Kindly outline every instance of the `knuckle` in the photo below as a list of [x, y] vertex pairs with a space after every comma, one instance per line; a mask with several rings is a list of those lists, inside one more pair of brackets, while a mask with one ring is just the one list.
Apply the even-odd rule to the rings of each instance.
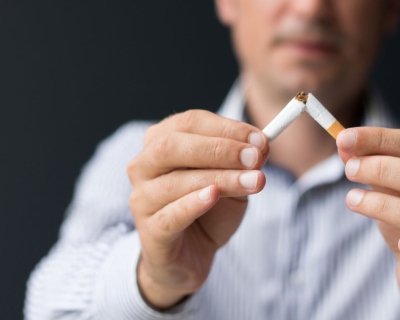
[[384, 217], [380, 220], [386, 221], [393, 226], [397, 227], [395, 228], [400, 228], [400, 215], [398, 212], [396, 204], [394, 203], [392, 198], [386, 195], [382, 195], [379, 207], [379, 212], [382, 217]]
[[375, 142], [376, 148], [379, 150], [377, 151], [381, 150], [383, 143], [384, 135], [382, 130], [377, 130], [376, 134], [375, 135], [375, 139], [373, 141]]
[[160, 230], [163, 235], [173, 233], [182, 228], [182, 218], [190, 212], [190, 205], [185, 201], [180, 200], [176, 202], [172, 205], [166, 207], [162, 210], [153, 215], [151, 225], [151, 229], [154, 234], [158, 234]]
[[175, 192], [177, 188], [177, 182], [174, 176], [174, 174], [170, 174], [170, 177], [165, 179], [164, 183], [163, 184], [163, 192], [167, 194], [170, 194]]
[[170, 221], [170, 226], [172, 230], [175, 230], [180, 227], [180, 220], [179, 218], [180, 214], [184, 211], [181, 211], [184, 207], [185, 206], [180, 203], [179, 205], [180, 209], [178, 214], [176, 211], [175, 213], [170, 215], [169, 223]]
[[386, 214], [390, 213], [391, 206], [387, 196], [382, 196], [379, 202], [378, 207], [378, 212], [382, 215], [388, 215]]
[[136, 217], [139, 211], [139, 205], [141, 197], [140, 196], [138, 191], [136, 190], [134, 191], [132, 191], [129, 198], [129, 204], [132, 214]]
[[[238, 128], [236, 123], [233, 121], [229, 121], [222, 127], [221, 136], [227, 138], [232, 137], [236, 131], [240, 130], [240, 128]], [[238, 131], [241, 132], [243, 131]]]
[[385, 153], [385, 150], [387, 150], [389, 146], [389, 148], [393, 148], [397, 149], [399, 148], [397, 145], [395, 140], [394, 140], [390, 130], [381, 128], [377, 131], [376, 137], [377, 141], [377, 148], [379, 153]]
[[178, 218], [178, 216], [186, 216], [190, 213], [191, 209], [191, 206], [189, 202], [182, 199], [182, 200], [178, 202], [178, 206], [179, 208], [178, 210], [179, 214], [174, 214], [173, 216], [174, 218], [172, 219], [173, 225], [178, 227], [180, 226], [180, 222]]
[[128, 174], [131, 171], [137, 170], [135, 169], [137, 168], [139, 164], [138, 163], [138, 158], [136, 157], [132, 159], [129, 163], [127, 167]]
[[[163, 212], [161, 212], [154, 216], [155, 220], [155, 222], [156, 228], [163, 231], [168, 232], [169, 232], [171, 228], [170, 228], [171, 226], [168, 220], [170, 220], [167, 218], [167, 214]], [[155, 229], [154, 226], [153, 224], [153, 229]]]
[[218, 163], [222, 161], [226, 158], [226, 145], [223, 140], [219, 139], [212, 139], [212, 141], [210, 145], [210, 150], [209, 155], [212, 161], [216, 163]]
[[158, 138], [153, 142], [152, 151], [152, 156], [153, 156], [158, 159], [161, 160], [168, 158], [173, 152], [175, 147], [174, 139], [174, 135], [173, 133], [169, 133], [162, 136]]
[[201, 111], [199, 110], [187, 110], [179, 115], [179, 117], [177, 117], [177, 120], [179, 131], [188, 132], [192, 132], [192, 130], [194, 126], [201, 117]]
[[225, 174], [221, 172], [219, 172], [215, 175], [214, 179], [214, 182], [216, 186], [220, 188], [222, 187], [226, 187], [226, 186], [230, 185], [230, 178]]
[[129, 163], [126, 170], [129, 178], [132, 184], [136, 183], [137, 179], [138, 179], [138, 175], [137, 173], [139, 172], [140, 162], [139, 157], [134, 157]]
[[147, 129], [144, 136], [144, 145], [148, 144], [149, 142], [155, 138], [157, 129], [158, 128], [158, 124], [151, 124]]
[[387, 160], [385, 159], [379, 159], [378, 162], [378, 170], [376, 178], [380, 181], [387, 181], [389, 177], [390, 173], [389, 165]]
[[178, 216], [175, 211], [174, 213], [168, 212], [159, 212], [156, 216], [155, 214], [156, 219], [155, 223], [156, 227], [153, 226], [154, 232], [156, 232], [155, 228], [162, 231], [162, 232], [166, 234], [171, 233], [178, 228], [179, 228], [180, 223], [179, 222]]

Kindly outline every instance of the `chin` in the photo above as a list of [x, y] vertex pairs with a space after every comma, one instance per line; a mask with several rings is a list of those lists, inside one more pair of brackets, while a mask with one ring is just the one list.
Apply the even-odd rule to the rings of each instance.
[[342, 77], [339, 75], [341, 74], [338, 70], [320, 69], [314, 70], [302, 69], [300, 70], [291, 70], [284, 72], [280, 72], [275, 75], [275, 83], [285, 91], [286, 91], [292, 95], [301, 91], [310, 92], [317, 96], [325, 95], [337, 90], [340, 85]]

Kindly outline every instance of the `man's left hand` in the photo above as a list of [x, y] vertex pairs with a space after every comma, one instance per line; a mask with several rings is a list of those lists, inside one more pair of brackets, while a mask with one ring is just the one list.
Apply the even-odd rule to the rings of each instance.
[[400, 177], [400, 130], [374, 127], [361, 127], [347, 129], [341, 132], [337, 139], [337, 143], [339, 154], [346, 165], [346, 175], [349, 180], [368, 185], [373, 189], [369, 191], [357, 188], [350, 191], [347, 196], [346, 202], [350, 210], [367, 216], [376, 220], [380, 230], [386, 242], [397, 258], [397, 278], [400, 286]]

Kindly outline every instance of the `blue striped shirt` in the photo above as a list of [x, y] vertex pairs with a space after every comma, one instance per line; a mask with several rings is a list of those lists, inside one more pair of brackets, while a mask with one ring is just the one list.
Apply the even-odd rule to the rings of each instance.
[[[144, 134], [149, 122], [132, 122], [123, 126], [113, 135], [99, 145], [94, 156], [84, 168], [76, 187], [75, 194], [60, 232], [59, 240], [33, 271], [28, 283], [24, 312], [26, 320], [67, 319], [201, 320], [249, 320], [253, 319], [328, 320], [338, 319], [361, 320], [400, 320], [400, 300], [395, 272], [395, 258], [387, 247], [374, 221], [361, 215], [350, 212], [345, 204], [346, 193], [357, 185], [347, 180], [339, 156], [335, 154], [312, 168], [297, 180], [289, 172], [268, 163], [263, 169], [267, 177], [267, 186], [258, 194], [251, 196], [243, 222], [227, 244], [217, 252], [210, 275], [203, 287], [182, 304], [167, 312], [159, 312], [146, 305], [139, 292], [136, 280], [136, 268], [141, 246], [128, 203], [131, 187], [126, 174], [126, 167], [130, 160], [141, 151]], [[362, 125], [393, 127], [392, 118], [376, 94], [368, 104]], [[226, 117], [243, 121], [244, 95], [240, 86], [236, 83], [225, 101], [219, 113]]]

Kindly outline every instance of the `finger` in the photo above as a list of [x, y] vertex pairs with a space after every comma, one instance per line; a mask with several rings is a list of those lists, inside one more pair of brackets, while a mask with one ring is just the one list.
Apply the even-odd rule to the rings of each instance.
[[345, 172], [349, 180], [360, 183], [400, 191], [400, 159], [398, 158], [386, 156], [368, 156], [364, 157], [353, 157], [347, 162]]
[[349, 154], [344, 152], [340, 149], [338, 149], [338, 153], [343, 163], [346, 164], [348, 160], [352, 158], [352, 155]]
[[219, 192], [217, 186], [209, 186], [198, 191], [193, 192], [169, 204], [152, 216], [148, 223], [151, 223], [150, 230], [152, 231], [154, 239], [157, 239], [161, 241], [165, 244], [173, 241], [187, 228], [197, 219], [212, 208], [219, 201]]
[[209, 238], [214, 245], [215, 248], [219, 248], [225, 245], [240, 225], [241, 222], [245, 214], [248, 203], [248, 197], [237, 197], [231, 198], [220, 198], [216, 205], [212, 208], [204, 215], [200, 217], [197, 221], [203, 231], [205, 230]]
[[358, 128], [346, 129], [340, 133], [337, 139], [337, 145], [340, 150], [344, 152], [355, 156], [376, 155], [388, 155], [396, 157], [400, 157], [400, 129], [392, 129], [373, 127], [360, 127]]
[[241, 142], [251, 144], [259, 148], [262, 153], [265, 153], [268, 149], [268, 138], [263, 134], [261, 130], [249, 124], [242, 122], [226, 118], [205, 110], [190, 110], [182, 113], [174, 115], [149, 128], [146, 133], [145, 140], [145, 145], [160, 136], [172, 132], [180, 132], [191, 133], [211, 137], [217, 137], [235, 140]]
[[174, 132], [163, 136], [155, 140], [147, 146], [139, 156], [135, 158], [128, 171], [133, 170], [140, 179], [145, 180], [152, 179], [162, 174], [170, 172], [179, 168], [200, 168], [223, 169], [259, 169], [266, 161], [268, 155], [262, 155], [259, 149], [252, 146], [252, 145], [223, 138], [208, 137], [186, 133]]
[[400, 198], [390, 195], [373, 191], [368, 191], [361, 189], [352, 189], [348, 194], [346, 200], [347, 205], [350, 210], [354, 211], [369, 217], [375, 219], [385, 222], [392, 226], [396, 228], [400, 228]]
[[257, 193], [261, 191], [265, 185], [266, 179], [264, 175], [261, 171], [221, 170], [177, 170], [152, 180], [146, 181], [136, 188], [134, 186], [131, 198], [131, 210], [137, 214], [150, 215], [159, 210], [167, 204], [176, 200], [194, 191], [205, 187], [209, 185], [216, 185], [220, 193], [220, 197], [239, 197]]

